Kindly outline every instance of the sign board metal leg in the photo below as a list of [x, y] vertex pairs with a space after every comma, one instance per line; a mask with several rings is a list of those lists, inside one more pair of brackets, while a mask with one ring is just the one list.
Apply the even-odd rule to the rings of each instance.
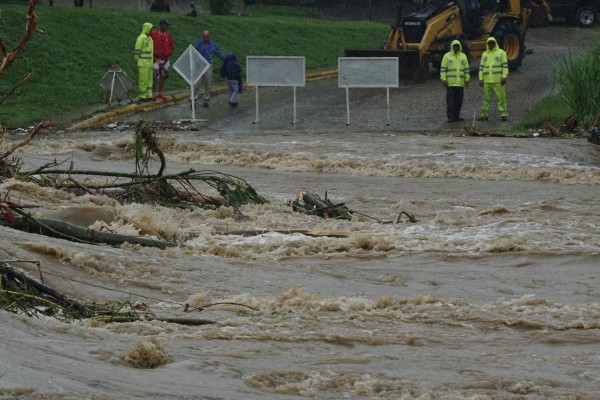
[[112, 102], [114, 87], [115, 83], [116, 73], [113, 73], [112, 80], [110, 88], [108, 104], [109, 108], [111, 106]]
[[293, 94], [294, 98], [293, 105], [293, 120], [292, 124], [295, 124], [296, 122], [296, 86], [293, 86]]
[[387, 118], [388, 120], [387, 125], [389, 126], [391, 122], [390, 119], [390, 91], [389, 87], [386, 87], [387, 95]]
[[255, 124], [258, 123], [259, 119], [259, 86], [256, 86], [255, 95], [256, 113], [256, 117], [254, 122]]
[[195, 95], [194, 90], [194, 86], [192, 83], [191, 88], [191, 90], [190, 99], [192, 111], [192, 121], [193, 123], [196, 119], [195, 114], [195, 101], [194, 97]]
[[349, 89], [350, 88], [346, 87], [346, 100], [347, 118], [347, 125], [350, 125], [350, 111], [349, 94]]

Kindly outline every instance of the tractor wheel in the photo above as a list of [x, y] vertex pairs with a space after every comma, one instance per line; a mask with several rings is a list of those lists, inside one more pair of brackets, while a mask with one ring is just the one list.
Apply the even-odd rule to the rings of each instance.
[[577, 10], [576, 15], [576, 22], [580, 27], [589, 28], [593, 26], [596, 22], [596, 16], [594, 11], [592, 8], [585, 6], [587, 7], [582, 7]]
[[521, 65], [525, 55], [525, 47], [524, 38], [517, 26], [513, 23], [509, 21], [503, 21], [498, 24], [492, 33], [492, 35], [496, 40], [501, 49], [503, 49], [506, 53], [508, 62], [509, 70], [515, 70]]

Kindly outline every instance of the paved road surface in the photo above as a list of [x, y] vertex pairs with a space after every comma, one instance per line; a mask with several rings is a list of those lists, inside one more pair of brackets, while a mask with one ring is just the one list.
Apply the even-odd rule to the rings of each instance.
[[[445, 91], [433, 69], [429, 80], [422, 84], [401, 84], [400, 88], [390, 90], [390, 121], [388, 125], [385, 89], [350, 89], [350, 107], [351, 125], [346, 127], [347, 114], [344, 89], [338, 88], [336, 79], [307, 82], [305, 87], [297, 89], [297, 121], [293, 126], [293, 88], [259, 88], [259, 123], [254, 124], [256, 116], [256, 96], [252, 89], [240, 96], [240, 106], [230, 110], [225, 96], [215, 96], [209, 109], [197, 108], [196, 118], [207, 120], [202, 128], [225, 133], [287, 130], [330, 131], [366, 130], [371, 131], [440, 131], [461, 129], [467, 124], [472, 124], [474, 115], [478, 114], [482, 98], [482, 90], [477, 84], [476, 72], [478, 65], [473, 66], [473, 84], [466, 89], [462, 115], [467, 120], [463, 123], [447, 123], [445, 113]], [[507, 94], [510, 117], [508, 122], [499, 122], [495, 101], [492, 105], [491, 121], [477, 124], [480, 129], [493, 131], [510, 128], [530, 110], [532, 105], [551, 92], [553, 85], [552, 69], [554, 61], [572, 48], [577, 51], [590, 45], [594, 36], [598, 36], [598, 30], [553, 26], [528, 30], [526, 44], [528, 53], [521, 67], [508, 76]], [[141, 117], [147, 120], [170, 121], [191, 117], [190, 103], [181, 103], [175, 106], [145, 112]], [[127, 117], [131, 121], [140, 119], [140, 114]]]

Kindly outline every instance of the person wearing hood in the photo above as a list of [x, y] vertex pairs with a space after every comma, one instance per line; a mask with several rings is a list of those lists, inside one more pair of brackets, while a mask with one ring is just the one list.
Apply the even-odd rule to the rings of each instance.
[[508, 117], [507, 105], [505, 87], [509, 70], [507, 58], [505, 51], [499, 48], [497, 41], [494, 37], [489, 37], [486, 43], [486, 50], [483, 54], [481, 59], [479, 73], [479, 84], [483, 89], [483, 102], [479, 121], [485, 121], [489, 120], [489, 112], [493, 94], [496, 95], [499, 114], [502, 121], [506, 121]]
[[153, 46], [153, 41], [149, 34], [153, 26], [151, 23], [147, 22], [142, 25], [142, 32], [138, 37], [135, 44], [134, 55], [134, 61], [136, 62], [138, 69], [138, 85], [140, 93], [139, 96], [139, 101], [142, 102], [148, 101], [152, 99], [153, 78], [153, 55], [154, 51]]
[[454, 40], [451, 44], [451, 50], [444, 55], [440, 67], [440, 78], [443, 84], [446, 88], [446, 110], [448, 122], [464, 121], [460, 116], [460, 112], [462, 107], [464, 96], [464, 87], [468, 85], [470, 80], [469, 65], [468, 58], [462, 51], [462, 46], [459, 40]]
[[229, 105], [233, 108], [237, 107], [238, 102], [237, 99], [238, 94], [241, 94], [243, 89], [242, 72], [241, 64], [239, 63], [235, 54], [230, 53], [225, 56], [222, 67], [219, 72], [220, 76], [226, 79], [229, 93]]

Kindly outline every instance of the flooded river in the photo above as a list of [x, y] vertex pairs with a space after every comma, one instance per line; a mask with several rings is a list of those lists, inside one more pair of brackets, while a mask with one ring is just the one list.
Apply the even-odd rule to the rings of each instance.
[[[169, 174], [191, 169], [217, 171], [246, 179], [270, 204], [211, 210], [186, 210], [139, 204], [118, 204], [107, 197], [88, 194], [80, 196], [9, 179], [0, 183], [0, 194], [19, 204], [36, 206], [31, 213], [128, 235], [142, 234], [164, 240], [179, 240], [180, 246], [166, 250], [128, 245], [117, 247], [84, 244], [19, 232], [0, 225], [1, 260], [33, 260], [41, 264], [17, 263], [30, 278], [44, 277], [44, 283], [80, 301], [118, 301], [147, 306], [154, 316], [215, 320], [213, 325], [190, 326], [158, 321], [111, 323], [89, 320], [68, 323], [50, 318], [32, 318], [0, 311], [0, 399], [339, 399], [356, 398], [411, 399], [597, 399], [600, 386], [600, 148], [582, 139], [471, 137], [445, 122], [443, 88], [435, 81], [393, 92], [391, 125], [386, 125], [385, 91], [352, 92], [352, 125], [345, 126], [344, 94], [332, 79], [299, 91], [298, 123], [292, 126], [291, 90], [272, 90], [263, 101], [260, 124], [254, 124], [253, 93], [244, 94], [237, 109], [229, 111], [223, 98], [215, 97], [210, 109], [197, 111], [207, 121], [196, 131], [157, 130]], [[132, 123], [140, 119], [171, 121], [189, 116], [189, 105], [181, 104], [116, 121], [124, 129], [42, 134], [19, 152], [27, 170], [65, 159], [79, 170], [134, 172]], [[491, 122], [478, 130], [506, 129], [551, 89], [547, 59], [557, 45], [539, 32], [530, 42], [536, 51], [509, 80], [510, 123]], [[352, 221], [325, 219], [293, 212], [288, 203], [302, 191], [312, 192], [357, 211]], [[481, 99], [475, 84], [467, 90], [464, 117], [471, 118]], [[339, 237], [276, 233], [286, 229], [334, 231]], [[225, 234], [244, 230], [265, 230], [254, 236]], [[409, 222], [402, 211], [415, 215], [416, 223]], [[159, 366], [152, 369], [135, 367], [142, 363]]]
[[[0, 228], [2, 259], [40, 260], [45, 283], [82, 300], [143, 302], [157, 315], [215, 320], [215, 325], [187, 326], [163, 322], [104, 323], [90, 320], [71, 323], [0, 313], [3, 347], [0, 365], [0, 393], [20, 398], [165, 399], [361, 398], [418, 399], [595, 399], [600, 385], [599, 216], [600, 150], [584, 140], [499, 138], [384, 131], [314, 133], [294, 130], [279, 133], [159, 132], [169, 174], [190, 168], [216, 170], [244, 178], [271, 203], [212, 211], [174, 209], [135, 204], [119, 205], [106, 197], [87, 195], [81, 197], [10, 180], [0, 185], [13, 201], [40, 206], [32, 212], [92, 224], [111, 210], [117, 218], [103, 222], [118, 234], [144, 233], [164, 239], [196, 234], [177, 248], [162, 250], [125, 245], [119, 248], [81, 244]], [[133, 161], [128, 151], [131, 131], [63, 134], [37, 139], [22, 153], [28, 167], [56, 160], [72, 159], [78, 169], [133, 171]], [[305, 189], [362, 212], [351, 221], [328, 220], [293, 212], [287, 203]], [[320, 229], [347, 233], [341, 238], [274, 233], [251, 236], [223, 235], [226, 230]], [[145, 343], [146, 358], [164, 358], [170, 362], [155, 369], [137, 369], [123, 361], [123, 354], [137, 351], [139, 343]], [[419, 222], [379, 223], [375, 219], [395, 222], [402, 210], [414, 214]], [[39, 274], [35, 265], [19, 264], [32, 278]], [[193, 311], [183, 313], [185, 302]]]

